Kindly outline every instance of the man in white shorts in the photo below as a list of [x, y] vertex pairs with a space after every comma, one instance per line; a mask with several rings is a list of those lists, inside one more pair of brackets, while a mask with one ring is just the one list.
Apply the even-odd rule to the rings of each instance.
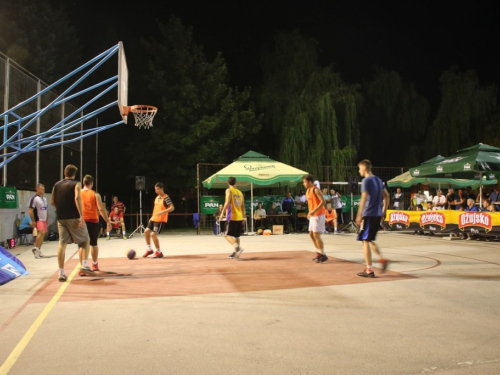
[[322, 263], [328, 260], [328, 258], [324, 252], [324, 245], [320, 234], [325, 231], [325, 201], [322, 193], [318, 187], [314, 183], [313, 175], [309, 174], [303, 177], [303, 186], [307, 189], [306, 194], [308, 206], [309, 233], [317, 252], [316, 256], [313, 260], [317, 263]]
[[41, 250], [45, 236], [47, 232], [48, 214], [48, 206], [46, 198], [44, 196], [45, 190], [45, 186], [39, 182], [36, 186], [36, 194], [31, 199], [29, 205], [29, 214], [31, 218], [31, 227], [37, 229], [37, 233], [36, 237], [35, 246], [32, 250], [35, 258], [39, 258], [43, 257]]

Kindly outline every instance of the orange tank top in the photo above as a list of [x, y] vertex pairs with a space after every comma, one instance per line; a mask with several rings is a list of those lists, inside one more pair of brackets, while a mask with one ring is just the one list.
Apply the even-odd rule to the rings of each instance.
[[151, 221], [156, 222], [168, 222], [168, 213], [164, 213], [159, 216], [157, 216], [158, 212], [165, 210], [169, 204], [170, 200], [170, 199], [167, 194], [163, 194], [162, 196], [158, 195], [155, 200], [154, 205], [153, 214], [151, 218]]
[[83, 209], [83, 214], [84, 220], [89, 222], [98, 223], [99, 219], [95, 193], [93, 190], [89, 190], [81, 189], [81, 197]]
[[[308, 203], [308, 209], [309, 213], [316, 209], [320, 204], [321, 202], [314, 192], [315, 187], [307, 188], [306, 195]], [[318, 216], [323, 215], [325, 214], [325, 210], [324, 206], [310, 216]]]

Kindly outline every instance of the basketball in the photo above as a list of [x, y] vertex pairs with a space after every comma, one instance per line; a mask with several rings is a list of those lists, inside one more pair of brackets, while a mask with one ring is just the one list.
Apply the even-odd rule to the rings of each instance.
[[127, 250], [127, 257], [130, 259], [134, 259], [136, 256], [136, 251], [132, 249], [128, 249], [130, 250]]
[[258, 235], [262, 235], [263, 231], [262, 229], [258, 229], [257, 232]]

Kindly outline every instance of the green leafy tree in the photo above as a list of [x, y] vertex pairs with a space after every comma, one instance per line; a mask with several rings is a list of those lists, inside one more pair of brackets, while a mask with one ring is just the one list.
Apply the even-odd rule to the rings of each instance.
[[51, 83], [77, 67], [81, 54], [81, 45], [76, 36], [76, 29], [72, 24], [66, 10], [62, 6], [56, 7], [53, 2], [46, 0], [33, 1], [29, 0], [5, 0], [1, 2], [0, 19], [0, 50], [25, 68], [45, 81]]
[[427, 99], [418, 93], [413, 84], [404, 81], [397, 72], [379, 69], [373, 80], [363, 85], [363, 92], [365, 101], [361, 118], [363, 128], [362, 137], [362, 151], [377, 165], [383, 164], [396, 166], [405, 165], [414, 165], [421, 160], [422, 150], [430, 114], [430, 107]]
[[250, 99], [250, 89], [241, 90], [228, 85], [228, 73], [226, 63], [219, 52], [211, 62], [205, 55], [202, 47], [194, 43], [192, 28], [184, 26], [179, 18], [173, 17], [165, 24], [158, 23], [159, 39], [144, 41], [145, 55], [149, 62], [143, 81], [148, 92], [144, 97], [149, 97], [148, 102], [157, 106], [159, 110], [154, 120], [154, 127], [148, 131], [142, 132], [128, 152], [133, 156], [132, 164], [137, 173], [151, 176], [152, 180], [169, 180], [169, 188], [179, 188], [185, 186], [195, 186], [196, 163], [231, 163], [235, 158], [248, 151], [260, 129], [260, 119], [256, 115]]
[[[266, 133], [272, 134], [270, 147], [275, 146], [274, 154], [280, 161], [299, 166], [307, 166], [309, 171], [319, 178], [323, 178], [321, 165], [343, 166], [352, 165], [356, 162], [356, 152], [359, 145], [359, 134], [358, 113], [361, 101], [357, 86], [344, 83], [339, 73], [334, 71], [333, 66], [323, 67], [318, 66], [318, 46], [315, 40], [301, 35], [298, 30], [290, 32], [280, 32], [275, 35], [273, 48], [263, 55], [261, 63], [263, 74], [263, 84], [260, 96], [260, 106], [265, 114], [264, 122]], [[339, 179], [345, 176], [334, 176]]]
[[443, 72], [440, 78], [441, 102], [437, 115], [428, 134], [428, 141], [433, 154], [438, 153], [445, 155], [450, 155], [463, 148], [479, 142], [490, 143], [491, 136], [497, 137], [499, 120], [498, 94], [496, 86], [492, 85], [481, 86], [475, 70], [460, 72], [456, 66], [452, 66], [449, 70]]

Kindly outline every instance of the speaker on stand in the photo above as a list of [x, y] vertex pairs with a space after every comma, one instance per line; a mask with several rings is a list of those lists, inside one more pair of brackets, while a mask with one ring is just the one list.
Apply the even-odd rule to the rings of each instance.
[[353, 196], [359, 194], [359, 181], [357, 177], [355, 176], [350, 176], [348, 179], [348, 187], [350, 191], [351, 199], [351, 212], [350, 221], [345, 227], [345, 229], [349, 229], [350, 232], [354, 232], [358, 233], [359, 229], [355, 222], [354, 217], [354, 201]]
[[145, 183], [145, 176], [136, 176], [135, 179], [135, 187], [138, 192], [139, 190], [139, 209], [140, 213], [139, 226], [130, 234], [128, 238], [132, 238], [135, 233], [139, 231], [140, 234], [143, 235], [145, 228], [142, 223], [142, 191], [144, 191], [146, 186]]

